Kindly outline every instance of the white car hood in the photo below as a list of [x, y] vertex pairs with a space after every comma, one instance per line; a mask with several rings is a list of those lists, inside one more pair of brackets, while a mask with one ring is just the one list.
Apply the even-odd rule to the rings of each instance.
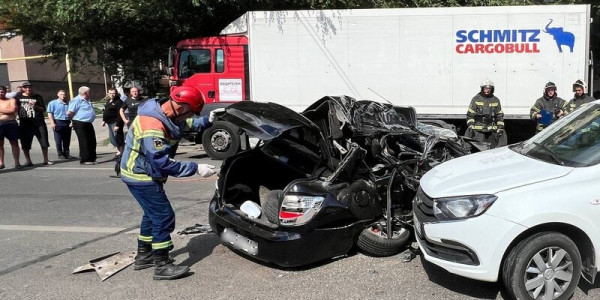
[[427, 195], [434, 198], [480, 194], [494, 194], [498, 192], [538, 182], [549, 180], [567, 175], [573, 168], [548, 163], [525, 156], [511, 150], [507, 147], [489, 150], [454, 159], [435, 167], [423, 176], [420, 183], [422, 189]]

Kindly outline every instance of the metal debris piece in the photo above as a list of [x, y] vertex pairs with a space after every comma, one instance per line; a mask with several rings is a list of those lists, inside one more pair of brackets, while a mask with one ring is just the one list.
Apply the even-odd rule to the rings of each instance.
[[416, 256], [418, 251], [419, 250], [412, 247], [410, 247], [402, 253], [402, 261], [405, 263], [412, 261]]
[[194, 234], [206, 234], [211, 233], [213, 232], [209, 225], [195, 224], [194, 226], [188, 227], [182, 230], [177, 232], [177, 234], [181, 235]]
[[118, 252], [90, 260], [88, 264], [83, 265], [73, 270], [73, 274], [78, 273], [95, 270], [101, 279], [103, 281], [130, 265], [134, 262], [137, 251], [132, 251], [130, 252], [123, 252], [125, 253]]

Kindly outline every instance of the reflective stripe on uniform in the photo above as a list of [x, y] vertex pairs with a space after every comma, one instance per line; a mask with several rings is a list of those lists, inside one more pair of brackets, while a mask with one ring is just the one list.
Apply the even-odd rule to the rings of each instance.
[[157, 243], [152, 243], [152, 249], [155, 250], [167, 249], [173, 246], [173, 245], [172, 241], [169, 240], [169, 241]]
[[499, 103], [493, 102], [488, 105], [491, 107], [496, 107], [500, 104]]
[[152, 242], [152, 238], [154, 237], [151, 236], [147, 236], [139, 235], [138, 238], [138, 240], [145, 242], [150, 243]]
[[504, 126], [504, 122], [503, 121], [499, 121], [498, 120], [497, 125], [501, 125]]
[[476, 113], [475, 110], [474, 110], [470, 108], [468, 108], [468, 112], [475, 114]]
[[482, 130], [483, 128], [484, 127], [480, 125], [477, 125], [473, 126], [473, 129], [478, 130]]
[[149, 176], [145, 174], [139, 174], [133, 173], [127, 170], [121, 169], [121, 176], [122, 176], [133, 179], [139, 181], [152, 181], [152, 178]]
[[475, 120], [473, 119], [468, 119], [467, 122], [468, 125], [475, 122]]
[[475, 104], [479, 106], [483, 106], [484, 104], [484, 102], [476, 101]]

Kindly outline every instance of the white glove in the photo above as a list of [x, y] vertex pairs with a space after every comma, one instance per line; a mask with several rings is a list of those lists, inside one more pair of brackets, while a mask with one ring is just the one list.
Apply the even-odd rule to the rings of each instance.
[[215, 115], [218, 113], [224, 112], [225, 110], [225, 108], [218, 108], [216, 109], [211, 111], [209, 115], [209, 122], [212, 123], [213, 123], [214, 119], [215, 119]]
[[213, 175], [217, 172], [214, 170], [215, 166], [207, 164], [198, 164], [197, 173], [202, 177], [208, 177]]

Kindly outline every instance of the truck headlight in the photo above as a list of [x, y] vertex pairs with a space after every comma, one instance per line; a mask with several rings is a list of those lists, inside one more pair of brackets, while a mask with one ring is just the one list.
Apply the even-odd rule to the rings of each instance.
[[285, 226], [297, 226], [305, 224], [315, 216], [319, 211], [325, 198], [320, 196], [296, 195], [291, 195], [289, 194], [284, 197], [280, 208], [279, 217], [280, 225]]
[[473, 195], [469, 196], [465, 196], [442, 198], [434, 199], [433, 208], [435, 217], [440, 220], [450, 220], [463, 219], [478, 216], [482, 214], [493, 204], [497, 197], [493, 195]]

